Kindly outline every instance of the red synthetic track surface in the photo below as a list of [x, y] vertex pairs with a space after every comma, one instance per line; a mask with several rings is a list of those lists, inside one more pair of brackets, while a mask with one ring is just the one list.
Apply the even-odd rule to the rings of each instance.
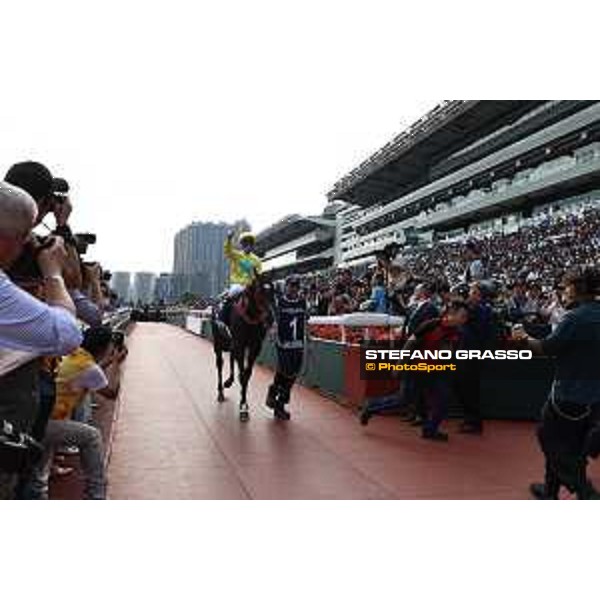
[[[240, 424], [237, 415], [238, 387], [229, 390], [224, 404], [216, 403], [216, 377], [211, 344], [168, 324], [141, 323], [136, 326], [128, 340], [130, 353], [126, 362], [108, 472], [110, 499], [528, 499], [527, 485], [540, 477], [543, 460], [536, 446], [533, 423], [489, 422], [482, 438], [455, 434], [457, 422], [446, 425], [451, 437], [449, 444], [426, 442], [418, 438], [418, 432], [393, 417], [373, 419], [367, 428], [360, 427], [354, 414], [313, 390], [295, 386], [291, 403], [292, 421], [285, 423], [274, 421], [263, 403], [272, 374], [268, 369], [256, 367], [250, 389], [251, 421]], [[53, 497], [76, 497], [73, 483], [61, 482], [53, 486]], [[600, 464], [592, 465], [591, 476], [600, 482]], [[103, 408], [104, 428], [110, 421], [110, 405]]]

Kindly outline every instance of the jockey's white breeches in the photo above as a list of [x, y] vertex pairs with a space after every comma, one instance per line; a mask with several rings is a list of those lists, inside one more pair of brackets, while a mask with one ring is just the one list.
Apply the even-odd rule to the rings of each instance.
[[235, 297], [242, 293], [245, 288], [246, 287], [241, 284], [237, 283], [232, 283], [234, 284], [231, 284], [228, 290], [228, 296], [231, 297]]

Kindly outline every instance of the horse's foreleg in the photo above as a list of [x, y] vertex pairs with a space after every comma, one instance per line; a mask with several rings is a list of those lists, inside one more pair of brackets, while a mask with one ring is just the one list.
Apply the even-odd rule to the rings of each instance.
[[249, 377], [247, 368], [245, 364], [246, 360], [246, 349], [242, 349], [237, 360], [238, 364], [239, 382], [240, 380], [241, 392], [239, 410], [240, 420], [244, 422], [249, 420], [249, 412], [247, 400], [247, 388]]
[[218, 378], [218, 393], [217, 400], [222, 403], [225, 399], [223, 391], [222, 371], [223, 367], [223, 355], [221, 350], [215, 347], [216, 364], [217, 368]]
[[249, 384], [252, 374], [254, 365], [258, 355], [258, 350], [254, 348], [249, 348], [247, 351], [247, 357], [244, 368], [243, 373], [240, 378], [241, 382], [242, 392], [240, 407], [244, 407], [247, 412], [248, 410], [247, 393]]
[[229, 376], [225, 382], [224, 383], [224, 387], [227, 388], [231, 387], [234, 381], [235, 377], [235, 361], [233, 352], [234, 351], [230, 352], [230, 356], [229, 367], [230, 367]]

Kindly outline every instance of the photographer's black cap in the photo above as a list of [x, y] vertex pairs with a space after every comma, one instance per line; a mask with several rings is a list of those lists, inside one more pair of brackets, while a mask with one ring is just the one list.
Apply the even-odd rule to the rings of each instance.
[[55, 181], [49, 169], [39, 162], [27, 161], [14, 164], [7, 172], [4, 179], [5, 181], [22, 189], [30, 194], [36, 202], [49, 197], [54, 191]]
[[53, 191], [58, 194], [62, 194], [65, 195], [69, 193], [70, 187], [68, 183], [65, 179], [61, 178], [54, 178], [53, 185]]

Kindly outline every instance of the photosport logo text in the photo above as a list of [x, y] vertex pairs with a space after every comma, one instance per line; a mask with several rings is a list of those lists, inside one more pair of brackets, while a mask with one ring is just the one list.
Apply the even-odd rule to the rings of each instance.
[[528, 361], [533, 358], [532, 350], [507, 350], [503, 349], [491, 350], [411, 350], [376, 347], [370, 345], [361, 347], [361, 378], [370, 379], [384, 379], [400, 375], [404, 372], [424, 374], [445, 373], [450, 374], [456, 372], [469, 361]]

